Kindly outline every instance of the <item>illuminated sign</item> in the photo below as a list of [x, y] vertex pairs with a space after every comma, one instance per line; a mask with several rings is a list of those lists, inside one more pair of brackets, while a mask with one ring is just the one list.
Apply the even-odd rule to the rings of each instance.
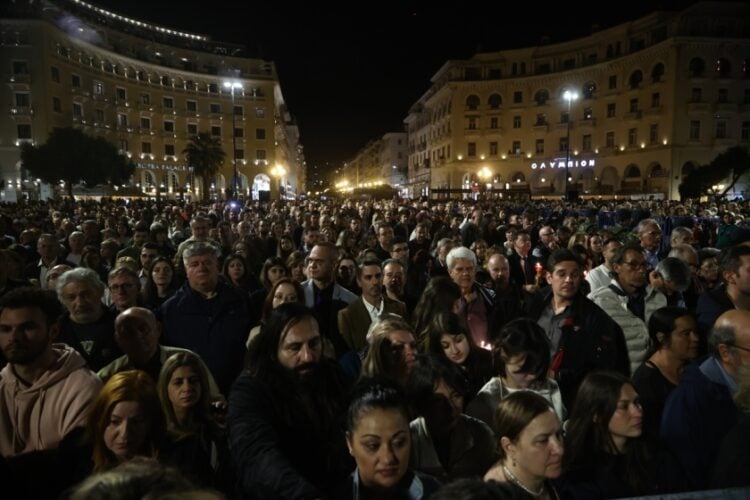
[[[536, 163], [538, 162], [531, 163], [531, 170], [542, 169], [562, 169], [566, 168], [566, 163], [565, 159], [557, 159], [545, 162]], [[595, 167], [595, 159], [590, 159], [574, 160], [572, 159], [567, 162], [567, 168], [591, 167]]]

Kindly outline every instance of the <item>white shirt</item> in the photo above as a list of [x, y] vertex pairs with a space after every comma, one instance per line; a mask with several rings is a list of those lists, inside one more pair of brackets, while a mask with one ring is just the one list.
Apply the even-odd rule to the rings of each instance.
[[590, 283], [590, 288], [592, 292], [601, 288], [609, 286], [611, 282], [610, 270], [603, 264], [601, 264], [593, 269], [587, 274], [586, 279]]
[[382, 297], [380, 302], [379, 307], [376, 307], [371, 304], [365, 299], [363, 297], [363, 302], [367, 311], [371, 318], [371, 322], [373, 323], [377, 322], [384, 309], [384, 301]]

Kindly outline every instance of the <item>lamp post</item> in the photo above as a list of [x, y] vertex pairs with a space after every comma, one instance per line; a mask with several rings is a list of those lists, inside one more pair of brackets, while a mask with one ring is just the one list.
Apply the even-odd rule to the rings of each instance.
[[482, 187], [483, 187], [482, 191], [486, 191], [487, 189], [487, 181], [491, 178], [493, 174], [492, 173], [486, 165], [479, 170], [478, 175], [482, 183]]
[[237, 160], [236, 137], [235, 114], [235, 89], [244, 89], [241, 83], [237, 81], [226, 81], [222, 84], [225, 88], [230, 89], [232, 106], [231, 112], [232, 120], [232, 138], [233, 152], [232, 156], [233, 160], [233, 165], [234, 177], [233, 190], [234, 198], [238, 200], [238, 175]]
[[281, 183], [283, 178], [286, 174], [286, 171], [284, 167], [280, 165], [275, 165], [271, 171], [272, 176], [276, 177], [278, 182], [277, 182], [279, 194], [279, 198], [281, 201]]
[[568, 111], [567, 116], [567, 128], [566, 151], [565, 173], [564, 192], [564, 199], [569, 199], [568, 186], [569, 178], [568, 167], [570, 156], [570, 139], [571, 117], [571, 109], [572, 101], [578, 99], [578, 93], [566, 89], [562, 97], [567, 101], [567, 107]]

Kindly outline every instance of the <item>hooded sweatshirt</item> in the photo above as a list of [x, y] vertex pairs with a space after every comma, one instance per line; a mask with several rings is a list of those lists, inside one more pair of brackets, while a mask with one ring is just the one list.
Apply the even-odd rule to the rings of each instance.
[[83, 357], [71, 347], [63, 344], [55, 344], [52, 348], [58, 359], [29, 387], [16, 376], [10, 363], [0, 373], [0, 455], [8, 457], [37, 450], [56, 448], [64, 436], [75, 427], [84, 425], [89, 407], [98, 395], [102, 385], [101, 381], [87, 366]]

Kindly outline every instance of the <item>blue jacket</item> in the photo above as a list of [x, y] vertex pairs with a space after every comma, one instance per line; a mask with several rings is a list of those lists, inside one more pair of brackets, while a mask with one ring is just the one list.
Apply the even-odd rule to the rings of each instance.
[[660, 436], [679, 462], [684, 474], [684, 484], [693, 490], [707, 488], [710, 475], [723, 437], [736, 423], [739, 413], [716, 359], [710, 356], [701, 362], [693, 363], [684, 373], [678, 385], [672, 392], [666, 401], [662, 418]]
[[217, 295], [209, 300], [191, 288], [187, 282], [169, 299], [158, 309], [158, 317], [162, 321], [164, 330], [163, 344], [189, 349], [201, 356], [203, 360], [213, 375], [222, 393], [226, 396], [233, 381], [241, 371], [245, 353], [245, 345], [252, 321], [245, 295], [238, 289], [221, 281], [217, 286]]

